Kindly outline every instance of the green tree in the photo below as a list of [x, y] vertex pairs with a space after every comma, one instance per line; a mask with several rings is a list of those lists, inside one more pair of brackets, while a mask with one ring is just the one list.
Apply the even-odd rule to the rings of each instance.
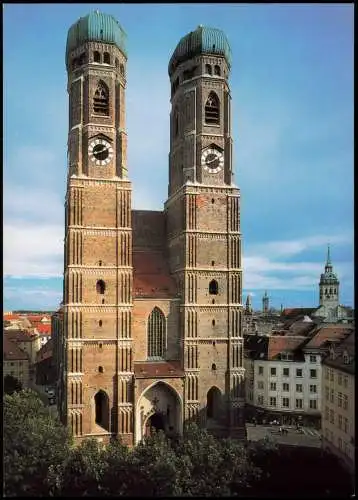
[[16, 392], [12, 395], [5, 395], [4, 402], [4, 480], [6, 496], [45, 496], [49, 493], [46, 484], [46, 479], [49, 466], [56, 466], [62, 463], [68, 452], [70, 441], [69, 433], [63, 425], [51, 415], [37, 394], [30, 390]]
[[18, 392], [22, 390], [22, 386], [19, 380], [11, 375], [6, 375], [4, 378], [4, 393], [7, 394], [11, 395], [15, 392]]

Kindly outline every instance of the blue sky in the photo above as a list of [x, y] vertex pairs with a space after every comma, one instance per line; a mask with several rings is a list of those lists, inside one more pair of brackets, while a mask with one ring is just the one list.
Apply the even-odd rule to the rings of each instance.
[[[252, 293], [254, 308], [261, 308], [261, 298], [266, 288], [273, 307], [318, 306], [318, 280], [324, 266], [327, 244], [331, 243], [332, 260], [341, 283], [341, 303], [353, 306], [353, 4], [137, 4], [98, 4], [101, 11], [115, 15], [128, 35], [127, 127], [128, 131], [128, 165], [134, 191], [134, 208], [161, 210], [167, 194], [168, 171], [170, 89], [167, 68], [170, 57], [180, 38], [200, 24], [218, 27], [225, 31], [233, 52], [231, 78], [235, 181], [241, 190], [241, 221], [243, 238], [244, 294]], [[61, 301], [62, 283], [68, 104], [66, 88], [65, 49], [67, 30], [80, 17], [97, 8], [96, 4], [8, 4], [3, 7], [4, 21], [4, 309], [56, 309]], [[147, 127], [154, 118], [157, 127]]]

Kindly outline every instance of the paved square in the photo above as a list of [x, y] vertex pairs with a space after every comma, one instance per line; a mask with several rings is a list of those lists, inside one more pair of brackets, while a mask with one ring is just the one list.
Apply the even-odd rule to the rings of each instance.
[[321, 447], [320, 433], [316, 429], [305, 427], [302, 428], [302, 432], [297, 431], [295, 426], [285, 426], [283, 427], [289, 431], [287, 433], [283, 434], [279, 432], [279, 426], [260, 425], [246, 424], [247, 434], [247, 439], [253, 441], [257, 441], [266, 437], [273, 439], [276, 443], [296, 446], [311, 447]]

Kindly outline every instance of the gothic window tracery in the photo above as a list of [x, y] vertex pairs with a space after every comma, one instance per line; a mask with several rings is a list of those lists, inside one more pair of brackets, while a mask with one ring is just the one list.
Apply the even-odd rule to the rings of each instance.
[[98, 51], [94, 51], [93, 54], [93, 61], [97, 63], [100, 63], [101, 61], [101, 56], [99, 52]]
[[220, 123], [220, 106], [219, 99], [215, 92], [211, 92], [206, 102], [205, 107], [205, 123], [209, 125], [216, 124], [214, 125], [219, 125]]
[[212, 68], [210, 64], [206, 64], [205, 67], [205, 72], [210, 75], [212, 75]]
[[104, 52], [103, 56], [103, 60], [104, 64], [110, 64], [110, 54], [108, 52]]
[[94, 94], [93, 103], [93, 109], [94, 113], [107, 116], [109, 115], [109, 91], [107, 86], [104, 82], [100, 81], [98, 84]]
[[221, 76], [221, 71], [220, 66], [216, 65], [215, 64], [214, 71], [215, 75], [217, 76]]
[[165, 351], [165, 345], [166, 323], [165, 317], [162, 311], [156, 306], [151, 313], [148, 320], [148, 330], [147, 334], [148, 346], [148, 358], [153, 359], [163, 359]]

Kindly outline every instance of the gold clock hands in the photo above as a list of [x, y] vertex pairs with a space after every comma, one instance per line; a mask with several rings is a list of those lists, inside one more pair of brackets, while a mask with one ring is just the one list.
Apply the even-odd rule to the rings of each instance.
[[207, 165], [211, 163], [213, 163], [213, 162], [218, 160], [218, 157], [215, 157], [214, 159], [207, 161], [206, 160]]
[[95, 153], [101, 153], [107, 149], [108, 148], [104, 145], [102, 145], [101, 149], [96, 149]]

